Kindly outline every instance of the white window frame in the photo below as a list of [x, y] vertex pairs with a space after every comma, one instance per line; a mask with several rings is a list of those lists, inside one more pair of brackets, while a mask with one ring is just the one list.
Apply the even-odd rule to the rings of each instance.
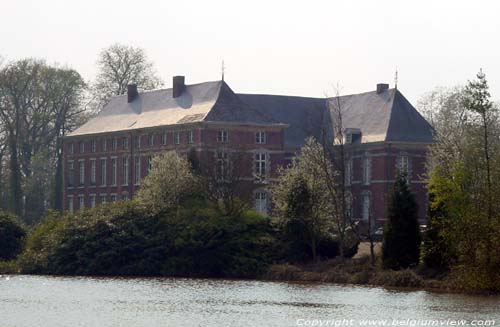
[[74, 154], [74, 143], [72, 142], [67, 145], [69, 145], [69, 149], [68, 150], [70, 154]]
[[96, 160], [97, 159], [93, 158], [91, 159], [90, 160], [90, 164], [91, 166], [90, 171], [91, 169], [90, 178], [90, 184], [91, 186], [95, 186], [97, 181], [96, 180], [96, 172], [97, 168], [96, 164]]
[[89, 199], [90, 203], [90, 208], [95, 208], [96, 206], [96, 194], [91, 194], [89, 195], [90, 201]]
[[226, 150], [218, 150], [216, 153], [216, 177], [217, 181], [227, 181], [227, 175], [229, 167], [229, 156]]
[[104, 204], [107, 203], [107, 194], [105, 193], [101, 193], [99, 196], [99, 198], [100, 204]]
[[163, 146], [167, 145], [168, 138], [167, 135], [168, 133], [167, 132], [163, 132], [161, 136], [161, 143]]
[[129, 180], [129, 158], [128, 156], [124, 156], [123, 158], [122, 156], [122, 180], [123, 178], [122, 185], [124, 186], [128, 186]]
[[96, 152], [96, 142], [95, 140], [91, 140], [90, 143], [91, 148], [91, 152], [94, 153]]
[[75, 185], [75, 175], [74, 162], [73, 160], [69, 160], [68, 163], [68, 184], [68, 188], [73, 188]]
[[154, 147], [154, 145], [155, 135], [153, 134], [149, 134], [148, 137], [148, 146], [150, 147]]
[[141, 177], [141, 156], [138, 155], [134, 157], [134, 185], [140, 185]]
[[362, 195], [362, 206], [361, 217], [363, 221], [368, 221], [369, 219], [371, 207], [371, 193], [369, 192], [363, 192]]
[[255, 140], [257, 144], [266, 144], [267, 140], [267, 136], [266, 131], [257, 131], [255, 135]]
[[148, 154], [148, 168], [147, 173], [149, 174], [151, 171], [153, 167], [153, 162], [154, 156], [150, 154], [149, 156]]
[[366, 185], [370, 185], [371, 181], [371, 175], [372, 165], [372, 161], [370, 156], [367, 156], [363, 157], [363, 184]]
[[255, 210], [259, 213], [263, 215], [267, 215], [268, 209], [268, 193], [264, 191], [260, 190], [259, 190], [254, 193], [254, 204]]
[[194, 142], [194, 134], [192, 130], [189, 130], [188, 133], [187, 137], [188, 136], [187, 140], [188, 138], [188, 144], [193, 144]]
[[81, 187], [85, 186], [85, 159], [80, 159], [78, 160], [78, 164], [79, 180], [78, 178], [79, 183], [78, 186]]
[[254, 154], [254, 163], [255, 175], [257, 179], [262, 180], [266, 180], [267, 175], [268, 171], [268, 166], [267, 161], [268, 163], [268, 157], [267, 153], [263, 152], [258, 152]]
[[108, 151], [107, 150], [107, 139], [102, 139], [102, 143], [101, 144], [103, 153], [104, 152]]
[[352, 159], [348, 159], [346, 162], [345, 167], [345, 186], [351, 186], [353, 178], [353, 161]]
[[110, 202], [116, 202], [118, 201], [118, 197], [116, 193], [112, 193], [111, 195], [110, 193]]
[[112, 138], [112, 151], [116, 151], [118, 148], [118, 140], [115, 136], [115, 138]]
[[79, 209], [80, 211], [84, 209], [85, 207], [85, 196], [83, 194], [79, 194], [81, 195], [78, 195], [79, 205]]
[[100, 160], [101, 178], [101, 186], [107, 186], [107, 158], [101, 158]]
[[85, 141], [80, 141], [79, 144], [79, 153], [83, 154], [84, 152], [85, 154]]
[[174, 140], [174, 144], [176, 145], [179, 145], [180, 143], [180, 133], [179, 131], [175, 131], [173, 135]]
[[228, 143], [229, 138], [228, 137], [228, 131], [226, 130], [219, 130], [217, 133], [217, 142], [222, 143]]
[[118, 162], [117, 157], [111, 157], [111, 186], [117, 186], [118, 180]]
[[408, 183], [410, 182], [411, 178], [411, 161], [409, 156], [405, 153], [399, 155], [398, 160], [398, 173], [407, 175], [405, 177]]
[[128, 137], [123, 137], [122, 140], [122, 149], [124, 150], [128, 150], [129, 146]]

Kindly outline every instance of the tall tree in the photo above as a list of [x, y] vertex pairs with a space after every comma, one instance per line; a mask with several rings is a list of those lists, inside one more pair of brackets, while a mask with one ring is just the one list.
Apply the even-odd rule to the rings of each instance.
[[98, 72], [97, 77], [92, 87], [93, 99], [96, 109], [100, 109], [107, 102], [111, 96], [125, 94], [127, 90], [127, 85], [133, 83], [137, 84], [138, 88], [144, 90], [149, 90], [161, 87], [164, 82], [158, 77], [153, 64], [148, 58], [144, 49], [120, 44], [114, 44], [109, 47], [102, 50], [97, 60]]
[[[0, 123], [7, 145], [9, 181], [9, 197], [10, 210], [29, 221], [35, 220], [43, 214], [49, 202], [55, 204], [59, 209], [62, 196], [62, 137], [66, 131], [74, 127], [85, 119], [85, 115], [80, 106], [81, 95], [85, 85], [79, 74], [73, 70], [51, 67], [41, 60], [31, 59], [25, 59], [9, 63], [0, 71]], [[59, 182], [58, 192], [54, 192], [52, 202], [50, 190]], [[54, 181], [54, 175], [59, 176]]]
[[388, 205], [388, 222], [384, 233], [383, 246], [383, 263], [384, 267], [397, 270], [402, 268], [406, 268], [419, 264], [421, 238], [419, 229], [418, 216], [418, 206], [415, 197], [409, 188], [405, 175], [399, 175], [396, 180], [393, 189]]

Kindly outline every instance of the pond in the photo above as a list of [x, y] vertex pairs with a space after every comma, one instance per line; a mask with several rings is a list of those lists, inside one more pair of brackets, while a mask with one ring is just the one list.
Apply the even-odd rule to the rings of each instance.
[[422, 291], [406, 291], [369, 287], [343, 286], [332, 284], [306, 284], [279, 282], [165, 278], [75, 278], [36, 276], [0, 276], [0, 327], [39, 326], [128, 326], [132, 327], [179, 326], [341, 326], [376, 325], [398, 326], [435, 325], [447, 326], [460, 325], [473, 325], [500, 326], [500, 297], [437, 293]]

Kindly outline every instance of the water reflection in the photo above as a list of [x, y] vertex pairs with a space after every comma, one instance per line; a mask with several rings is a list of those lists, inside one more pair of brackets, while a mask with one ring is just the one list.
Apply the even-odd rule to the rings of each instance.
[[353, 319], [357, 323], [363, 319], [496, 319], [496, 325], [500, 325], [500, 298], [436, 293], [421, 291], [407, 292], [366, 287], [342, 286], [327, 284], [306, 284], [252, 281], [153, 278], [137, 279], [111, 278], [72, 278], [29, 276], [2, 276], [0, 280], [0, 308], [1, 326], [202, 326], [295, 326], [298, 319]]

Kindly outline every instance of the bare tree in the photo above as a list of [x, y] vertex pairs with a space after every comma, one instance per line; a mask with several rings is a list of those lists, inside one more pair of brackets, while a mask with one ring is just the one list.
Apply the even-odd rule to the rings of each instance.
[[109, 47], [102, 50], [97, 60], [98, 70], [98, 74], [96, 79], [92, 86], [92, 94], [94, 106], [99, 110], [108, 101], [111, 96], [124, 94], [127, 90], [127, 85], [133, 83], [137, 84], [138, 88], [144, 90], [149, 90], [158, 88], [162, 86], [163, 82], [157, 75], [152, 62], [148, 60], [147, 56], [144, 49], [120, 44], [114, 44]]

